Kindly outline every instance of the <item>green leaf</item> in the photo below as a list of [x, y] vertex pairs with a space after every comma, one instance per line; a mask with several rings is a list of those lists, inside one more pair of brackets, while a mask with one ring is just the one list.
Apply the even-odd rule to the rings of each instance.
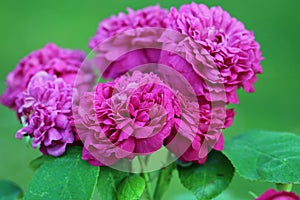
[[282, 132], [260, 131], [248, 131], [226, 141], [224, 153], [231, 161], [239, 174], [243, 177], [250, 180], [259, 181], [279, 183], [287, 184], [290, 183], [300, 183], [300, 136], [290, 133]]
[[62, 157], [47, 159], [35, 173], [29, 186], [28, 190], [25, 195], [25, 200], [40, 199], [46, 200], [59, 199], [69, 200], [74, 199], [86, 200], [90, 199], [94, 191], [98, 176], [99, 172], [99, 167], [95, 167], [90, 165], [85, 161], [81, 160], [81, 153], [82, 149], [79, 147], [73, 147], [68, 149], [68, 151]]
[[43, 156], [40, 156], [30, 162], [30, 167], [35, 170], [36, 170], [47, 160], [53, 159], [54, 158], [50, 156], [46, 156], [42, 155]]
[[99, 176], [98, 181], [97, 188], [99, 192], [99, 196], [100, 196], [102, 200], [109, 200], [116, 199], [117, 197], [117, 188], [121, 181], [127, 177], [128, 176], [129, 176], [128, 172], [125, 172], [119, 171], [109, 167], [101, 167], [100, 175]]
[[229, 160], [220, 152], [211, 151], [206, 162], [204, 165], [193, 164], [193, 165], [187, 167], [177, 166], [179, 174], [179, 177], [183, 186], [190, 190], [198, 199], [204, 200], [208, 200], [213, 198], [220, 194], [221, 192], [227, 188], [232, 179], [234, 173], [234, 169]]
[[7, 180], [0, 180], [0, 200], [15, 200], [21, 197], [22, 195], [22, 190], [19, 186], [12, 182]]
[[173, 171], [176, 167], [176, 165], [174, 162], [166, 167], [159, 170], [159, 176], [157, 182], [155, 191], [154, 195], [154, 199], [157, 200], [158, 200], [162, 199], [163, 195], [167, 190], [169, 187], [172, 177]]
[[137, 175], [131, 175], [123, 180], [120, 184], [118, 190], [118, 200], [133, 200], [140, 199], [144, 191], [145, 187], [145, 181], [141, 176]]

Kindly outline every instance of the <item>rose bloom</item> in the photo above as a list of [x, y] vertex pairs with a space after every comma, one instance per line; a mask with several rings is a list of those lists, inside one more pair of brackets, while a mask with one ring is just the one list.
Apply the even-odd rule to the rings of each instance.
[[[16, 106], [16, 102], [17, 96], [26, 90], [31, 79], [34, 75], [41, 71], [43, 71], [61, 78], [68, 84], [73, 84], [77, 74], [78, 70], [82, 63], [85, 57], [85, 53], [79, 50], [63, 49], [52, 43], [49, 43], [44, 47], [36, 51], [34, 51], [27, 56], [21, 60], [14, 70], [7, 75], [6, 82], [7, 87], [6, 89], [1, 97], [1, 103], [6, 106], [13, 109], [17, 110]], [[86, 77], [87, 80], [81, 80], [84, 81], [90, 81], [91, 77]]]
[[[253, 84], [257, 79], [256, 74], [262, 73], [262, 68], [260, 64], [262, 58], [259, 44], [255, 40], [253, 33], [245, 28], [243, 23], [232, 17], [220, 7], [215, 7], [209, 8], [203, 4], [192, 3], [192, 4], [181, 6], [179, 10], [172, 8], [168, 17], [168, 27], [181, 33], [191, 38], [196, 43], [202, 46], [201, 53], [204, 54], [208, 54], [214, 62], [220, 73], [222, 82], [225, 86], [227, 97], [227, 101], [230, 103], [238, 103], [236, 92], [238, 88], [243, 87], [248, 92], [253, 92], [254, 90]], [[199, 77], [198, 79], [203, 78], [202, 70], [199, 74], [198, 65], [204, 59], [200, 59], [198, 63], [187, 63], [176, 68], [191, 68], [194, 70], [192, 76]], [[176, 48], [181, 48], [178, 44]], [[197, 56], [192, 59], [198, 59]], [[197, 84], [194, 88], [198, 88]]]
[[177, 93], [180, 105], [176, 105], [175, 108], [180, 106], [181, 110], [177, 109], [176, 108], [174, 124], [171, 134], [166, 138], [165, 143], [166, 147], [178, 157], [181, 162], [193, 162], [199, 164], [204, 164], [206, 161], [208, 153], [212, 149], [219, 151], [223, 150], [224, 144], [224, 139], [221, 130], [228, 127], [232, 124], [234, 113], [233, 109], [226, 110], [224, 104], [218, 104], [214, 105], [208, 102], [204, 98], [196, 102], [191, 102], [182, 95]]
[[163, 145], [164, 139], [170, 134], [174, 113], [173, 104], [176, 98], [171, 90], [155, 75], [151, 73], [147, 74], [143, 74], [136, 70], [132, 75], [124, 75], [112, 82], [100, 83], [96, 86], [94, 93], [92, 92], [86, 93], [80, 101], [79, 106], [74, 108], [75, 117], [74, 118], [77, 131], [79, 136], [84, 144], [83, 159], [88, 160], [91, 165], [112, 165], [120, 159], [125, 158], [133, 159], [137, 155], [148, 155], [160, 149]]
[[300, 197], [294, 193], [292, 192], [281, 191], [277, 191], [273, 189], [269, 189], [259, 197], [254, 200], [300, 200]]
[[100, 22], [97, 30], [95, 36], [90, 39], [89, 46], [96, 54], [95, 61], [96, 64], [99, 68], [104, 78], [115, 78], [127, 72], [128, 70], [140, 65], [148, 63], [157, 63], [159, 58], [161, 43], [158, 43], [157, 40], [162, 30], [158, 31], [154, 28], [159, 28], [164, 29], [167, 25], [167, 17], [168, 13], [167, 10], [163, 9], [158, 6], [151, 6], [135, 11], [128, 8], [128, 14], [121, 13], [117, 16], [113, 16]]
[[[206, 100], [210, 102], [222, 101], [223, 102], [228, 102], [226, 93], [226, 89], [223, 83], [221, 75], [212, 58], [202, 46], [196, 43], [189, 37], [178, 33], [173, 31], [169, 31], [164, 32], [159, 40], [163, 42], [163, 50], [160, 57], [159, 63], [172, 68], [182, 75], [181, 79], [185, 79], [192, 88], [194, 93], [200, 98], [205, 97]], [[181, 84], [182, 81], [178, 81], [178, 77], [175, 77], [171, 74], [163, 74], [168, 83], [172, 88], [176, 88], [182, 92], [186, 86]]]
[[26, 91], [19, 95], [16, 101], [16, 104], [18, 108], [18, 114], [22, 120], [24, 127], [19, 130], [16, 134], [17, 139], [21, 139], [25, 136], [32, 138], [32, 148], [38, 148], [44, 155], [61, 156], [65, 151], [67, 145], [73, 143], [74, 139], [73, 129], [70, 123], [72, 112], [71, 105], [72, 107], [72, 93], [73, 89], [71, 85], [65, 82], [62, 78], [58, 78], [54, 75], [51, 75], [46, 72], [41, 71], [31, 78]]

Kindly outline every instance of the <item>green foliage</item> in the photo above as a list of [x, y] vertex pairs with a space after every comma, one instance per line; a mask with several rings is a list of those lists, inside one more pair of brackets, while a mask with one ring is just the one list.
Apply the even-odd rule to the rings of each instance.
[[30, 184], [28, 190], [25, 195], [25, 200], [40, 199], [46, 200], [49, 199], [62, 199], [66, 200], [77, 199], [86, 200], [90, 199], [94, 191], [95, 186], [97, 182], [97, 178], [99, 173], [99, 167], [95, 167], [90, 165], [85, 161], [81, 160], [81, 148], [77, 147], [73, 147], [68, 149], [68, 150], [64, 156], [58, 158], [54, 158], [45, 160], [43, 164], [39, 167], [34, 175]]
[[193, 165], [187, 167], [183, 167], [178, 165], [179, 178], [180, 178], [182, 184], [194, 194], [198, 198], [196, 199], [207, 200], [212, 199], [218, 195], [229, 186], [229, 184], [231, 181], [234, 173], [234, 169], [229, 160], [220, 152], [212, 151], [209, 155], [207, 161], [204, 165], [193, 164]]
[[10, 181], [6, 180], [0, 180], [0, 200], [15, 200], [19, 198], [22, 194], [22, 189], [14, 183]]
[[129, 173], [116, 170], [112, 168], [108, 167], [101, 167], [100, 175], [99, 175], [97, 187], [100, 196], [102, 200], [109, 200], [116, 199], [117, 197], [117, 189], [119, 185], [122, 180], [129, 176]]
[[118, 200], [133, 200], [140, 199], [145, 189], [145, 181], [141, 176], [137, 175], [132, 175], [130, 176], [129, 176], [122, 181], [119, 186], [117, 196], [118, 194]]
[[240, 175], [245, 178], [251, 180], [268, 182], [281, 183], [285, 184], [290, 183], [300, 183], [300, 136], [290, 133], [282, 132], [260, 131], [248, 131], [226, 141], [224, 153], [231, 161]]

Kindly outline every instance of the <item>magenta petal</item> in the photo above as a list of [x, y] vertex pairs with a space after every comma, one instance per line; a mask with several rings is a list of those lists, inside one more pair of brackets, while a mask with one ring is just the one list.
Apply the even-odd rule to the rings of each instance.
[[119, 144], [116, 148], [117, 148], [116, 150], [116, 154], [115, 154], [117, 158], [123, 158], [129, 155], [134, 151], [135, 145], [135, 141], [133, 137], [130, 137], [126, 140], [125, 140]]
[[223, 134], [220, 134], [218, 139], [216, 140], [218, 141], [214, 144], [213, 149], [218, 151], [222, 151], [224, 148], [224, 138]]
[[163, 143], [163, 140], [160, 135], [155, 135], [150, 138], [140, 139], [138, 139], [136, 144], [135, 151], [136, 152], [139, 154], [146, 155], [154, 152], [158, 150], [162, 147]]
[[47, 152], [48, 154], [53, 156], [56, 157], [60, 156], [64, 153], [66, 149], [66, 144], [64, 143], [60, 143], [62, 144], [56, 144], [52, 146], [48, 147], [47, 148]]
[[56, 126], [61, 129], [66, 129], [68, 124], [70, 123], [68, 117], [66, 115], [61, 114], [57, 115], [57, 116], [55, 120]]
[[83, 147], [82, 154], [82, 158], [83, 160], [87, 160], [89, 164], [93, 165], [94, 166], [103, 166], [103, 164], [90, 154], [89, 151], [84, 148]]
[[51, 145], [52, 142], [56, 141], [61, 139], [62, 137], [61, 133], [56, 129], [54, 128], [52, 128], [46, 133], [46, 137], [44, 141], [44, 144], [47, 146]]

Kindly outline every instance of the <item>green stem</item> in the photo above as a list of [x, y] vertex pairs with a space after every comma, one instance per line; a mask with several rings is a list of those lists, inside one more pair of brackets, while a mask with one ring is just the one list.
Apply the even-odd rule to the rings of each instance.
[[253, 192], [252, 191], [248, 191], [248, 193], [255, 199], [259, 196], [257, 195]]
[[149, 174], [145, 172], [145, 166], [143, 158], [142, 159], [139, 155], [138, 159], [141, 166], [141, 173], [144, 179], [145, 179], [146, 189], [146, 195], [148, 200], [152, 200], [152, 194], [151, 196], [152, 192], [151, 193], [150, 183]]
[[168, 188], [172, 177], [172, 173], [175, 168], [176, 168], [176, 164], [174, 163], [173, 163], [168, 166], [164, 168], [160, 169], [159, 174], [159, 176], [156, 185], [154, 193], [154, 200], [158, 200], [162, 199], [163, 194], [167, 191]]
[[283, 191], [291, 192], [293, 187], [293, 184], [283, 184], [277, 183], [276, 185], [278, 190]]

